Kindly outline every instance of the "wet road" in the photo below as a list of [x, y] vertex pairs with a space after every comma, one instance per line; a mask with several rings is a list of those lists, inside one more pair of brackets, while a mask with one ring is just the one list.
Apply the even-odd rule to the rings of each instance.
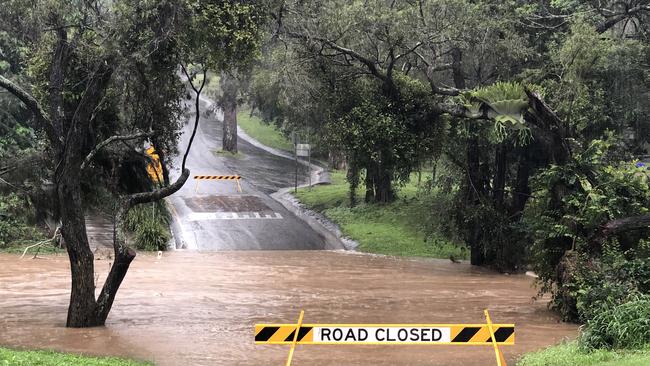
[[[121, 288], [106, 327], [89, 329], [68, 329], [64, 327], [69, 290], [69, 267], [66, 256], [18, 260], [17, 256], [0, 254], [0, 344], [16, 347], [45, 348], [102, 355], [120, 355], [153, 361], [161, 365], [284, 365], [288, 351], [287, 346], [256, 346], [253, 341], [254, 323], [295, 323], [301, 309], [305, 310], [305, 323], [483, 323], [483, 309], [488, 308], [495, 323], [516, 323], [516, 346], [502, 347], [509, 365], [522, 353], [542, 347], [576, 335], [576, 326], [559, 323], [543, 302], [531, 302], [535, 293], [529, 277], [518, 275], [507, 276], [444, 260], [405, 259], [331, 251], [239, 251], [217, 252], [171, 251], [161, 258], [139, 253]], [[293, 365], [495, 365], [492, 347], [424, 346], [310, 346], [297, 346]], [[104, 278], [110, 264], [106, 261], [95, 261], [100, 278]]]
[[[323, 238], [269, 195], [283, 188], [293, 186], [295, 179], [295, 166], [293, 161], [274, 155], [256, 147], [240, 138], [238, 142], [239, 155], [233, 156], [217, 153], [221, 148], [222, 117], [220, 113], [207, 116], [202, 112], [202, 118], [187, 161], [187, 166], [191, 171], [191, 175], [242, 175], [242, 193], [238, 192], [236, 181], [229, 180], [201, 180], [197, 187], [196, 180], [190, 178], [183, 188], [168, 199], [176, 222], [173, 226], [177, 248], [205, 251], [220, 250], [267, 250], [330, 249]], [[194, 115], [189, 113], [179, 145], [179, 151], [185, 151], [193, 125]], [[299, 164], [299, 183], [307, 181], [308, 168]], [[182, 155], [175, 160], [175, 167], [180, 167]], [[202, 101], [202, 110], [206, 110], [210, 102]]]

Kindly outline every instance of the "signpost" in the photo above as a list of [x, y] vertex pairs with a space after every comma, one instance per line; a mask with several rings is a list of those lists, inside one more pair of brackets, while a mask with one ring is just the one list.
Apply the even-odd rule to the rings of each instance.
[[292, 141], [294, 145], [295, 170], [295, 180], [294, 193], [297, 193], [298, 179], [298, 157], [308, 157], [308, 163], [309, 169], [308, 173], [309, 177], [309, 187], [311, 188], [312, 181], [311, 180], [311, 144], [304, 144], [298, 143], [299, 141], [298, 135], [294, 131], [292, 134]]

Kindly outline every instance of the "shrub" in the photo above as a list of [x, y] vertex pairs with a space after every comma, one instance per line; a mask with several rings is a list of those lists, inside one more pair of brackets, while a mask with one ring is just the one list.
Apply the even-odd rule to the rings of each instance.
[[631, 301], [605, 310], [597, 314], [586, 324], [582, 335], [580, 341], [582, 347], [590, 349], [602, 348], [611, 349], [638, 349], [650, 344], [650, 296], [644, 295]]
[[147, 220], [140, 224], [135, 233], [135, 246], [137, 249], [154, 251], [165, 250], [171, 237], [168, 227], [158, 222], [154, 222], [150, 220]]
[[125, 228], [132, 232], [136, 232], [139, 226], [146, 221], [153, 221], [160, 222], [165, 225], [169, 225], [171, 221], [171, 217], [165, 205], [164, 200], [152, 203], [139, 205], [131, 209], [128, 213], [124, 221]]
[[650, 189], [647, 176], [630, 162], [616, 162], [610, 155], [615, 146], [611, 141], [594, 140], [586, 147], [576, 153], [571, 161], [561, 166], [551, 166], [533, 178], [533, 197], [526, 209], [524, 224], [532, 243], [530, 250], [531, 266], [539, 276], [542, 292], [550, 292], [553, 297], [552, 306], [559, 311], [565, 320], [586, 322], [599, 313], [601, 308], [619, 305], [629, 300], [631, 296], [649, 292], [650, 270], [648, 242], [644, 238], [650, 234], [648, 229], [614, 235], [602, 241], [594, 240], [602, 225], [611, 220], [648, 214], [650, 205]]
[[134, 241], [135, 249], [157, 251], [166, 249], [171, 236], [169, 229], [171, 217], [163, 201], [141, 205], [135, 207], [128, 212], [123, 224], [125, 229], [135, 234]]
[[6, 247], [15, 242], [22, 241], [35, 241], [43, 239], [43, 236], [38, 229], [29, 224], [31, 220], [31, 213], [25, 200], [14, 193], [6, 195], [0, 195], [0, 248]]

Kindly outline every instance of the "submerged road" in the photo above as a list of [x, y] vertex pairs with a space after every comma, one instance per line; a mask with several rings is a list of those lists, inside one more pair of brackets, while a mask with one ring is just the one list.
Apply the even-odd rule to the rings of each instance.
[[[0, 345], [25, 348], [44, 348], [101, 355], [116, 355], [152, 361], [157, 365], [228, 366], [241, 365], [272, 366], [285, 364], [289, 346], [254, 345], [254, 324], [259, 323], [295, 323], [301, 310], [305, 311], [304, 323], [484, 323], [483, 310], [487, 308], [494, 323], [515, 323], [515, 346], [502, 347], [509, 366], [522, 354], [576, 336], [577, 326], [560, 322], [546, 307], [546, 301], [531, 301], [535, 293], [531, 278], [523, 275], [504, 275], [447, 260], [413, 259], [368, 255], [345, 251], [231, 251], [201, 252], [189, 251], [168, 251], [160, 258], [150, 253], [139, 253], [123, 283], [105, 327], [81, 329], [64, 328], [70, 287], [69, 263], [66, 255], [47, 256], [47, 260], [18, 259], [17, 255], [0, 254]], [[491, 345], [483, 347], [449, 346], [297, 346], [293, 366], [339, 366], [344, 365], [389, 366], [405, 365], [486, 366], [497, 365]], [[104, 279], [109, 269], [109, 260], [95, 261], [98, 278]]]
[[[275, 192], [294, 185], [295, 175], [295, 162], [273, 154], [254, 146], [240, 138], [238, 142], [239, 154], [234, 156], [220, 152], [222, 145], [222, 113], [205, 114], [211, 103], [203, 99], [201, 105], [201, 120], [187, 160], [187, 166], [191, 172], [190, 178], [181, 190], [168, 198], [175, 220], [173, 227], [177, 248], [204, 251], [233, 250], [286, 250], [329, 249], [324, 239], [307, 225], [269, 195]], [[174, 177], [178, 175], [183, 153], [187, 146], [194, 123], [194, 113], [188, 113], [179, 145], [180, 155], [175, 160], [176, 171]], [[243, 177], [241, 181], [242, 192], [238, 191], [236, 182], [232, 180], [202, 180], [198, 182], [191, 177], [197, 175], [239, 175]], [[305, 165], [299, 165], [299, 183], [307, 181], [309, 172]]]

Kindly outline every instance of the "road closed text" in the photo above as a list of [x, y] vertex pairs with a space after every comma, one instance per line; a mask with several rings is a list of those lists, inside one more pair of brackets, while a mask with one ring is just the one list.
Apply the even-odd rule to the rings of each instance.
[[431, 327], [314, 327], [314, 343], [365, 343], [369, 344], [384, 343], [445, 343], [450, 342], [450, 328], [446, 327], [439, 327], [435, 328]]

